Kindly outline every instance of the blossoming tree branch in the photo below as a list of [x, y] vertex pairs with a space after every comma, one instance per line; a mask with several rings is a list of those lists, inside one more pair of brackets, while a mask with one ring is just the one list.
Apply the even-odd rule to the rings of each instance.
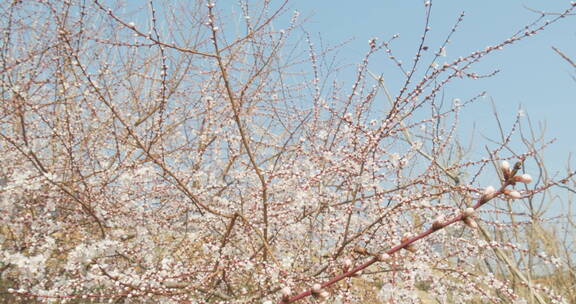
[[[322, 44], [306, 30], [306, 24], [288, 1], [171, 1], [31, 0], [0, 3], [0, 99], [0, 297], [11, 303], [427, 303], [430, 299], [439, 303], [568, 303], [567, 295], [550, 286], [539, 285], [516, 257], [522, 256], [563, 269], [562, 259], [523, 248], [510, 235], [537, 222], [517, 220], [522, 201], [532, 202], [558, 186], [572, 189], [573, 171], [549, 179], [539, 155], [549, 142], [528, 140], [521, 150], [512, 144], [522, 135], [522, 115], [511, 113], [515, 123], [500, 127], [499, 139], [485, 143], [484, 157], [473, 159], [463, 151], [457, 135], [460, 115], [470, 104], [485, 102], [487, 93], [479, 91], [445, 101], [446, 85], [497, 76], [498, 70], [483, 74], [474, 71], [483, 59], [535, 35], [544, 35], [547, 27], [570, 18], [574, 8], [540, 18], [501, 42], [455, 58], [446, 57], [446, 49], [465, 16], [457, 16], [443, 41], [430, 40], [431, 0], [422, 4], [422, 35], [410, 62], [394, 51], [399, 35], [367, 41], [364, 59], [351, 69], [332, 60], [340, 46]], [[379, 60], [387, 60], [396, 66], [393, 76], [380, 70]], [[387, 79], [402, 79], [399, 86], [388, 84]]]

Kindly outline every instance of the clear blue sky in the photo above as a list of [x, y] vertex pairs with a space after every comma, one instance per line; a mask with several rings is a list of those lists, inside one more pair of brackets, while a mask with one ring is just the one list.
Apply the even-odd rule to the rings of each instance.
[[[485, 90], [496, 104], [505, 127], [510, 127], [520, 104], [534, 123], [547, 123], [547, 138], [557, 138], [557, 142], [547, 149], [547, 166], [554, 170], [564, 170], [569, 152], [576, 154], [576, 82], [570, 76], [576, 77], [576, 71], [550, 48], [554, 45], [576, 61], [576, 15], [553, 25], [539, 35], [521, 42], [502, 51], [491, 55], [473, 69], [478, 72], [488, 72], [496, 68], [502, 71], [493, 78], [474, 81], [468, 80], [460, 81], [445, 92], [448, 99], [457, 98], [464, 100]], [[354, 39], [340, 50], [339, 57], [344, 63], [359, 63], [368, 49], [367, 41], [372, 37], [387, 39], [396, 33], [400, 33], [400, 39], [394, 43], [393, 49], [396, 55], [405, 62], [409, 62], [414, 55], [423, 29], [424, 19], [424, 1], [378, 0], [347, 1], [293, 0], [290, 9], [300, 11], [303, 17], [309, 17], [304, 29], [317, 37], [321, 36], [324, 41], [333, 44]], [[515, 0], [497, 1], [445, 1], [433, 1], [431, 22], [430, 47], [434, 51], [444, 39], [461, 12], [465, 11], [466, 17], [447, 48], [447, 61], [499, 42], [538, 18], [539, 14], [530, 11], [525, 7], [552, 12], [559, 12], [569, 7], [571, 1], [519, 1]], [[491, 107], [488, 101], [468, 107], [461, 121], [460, 135], [464, 140], [471, 131], [474, 122], [482, 133], [492, 138], [497, 138]], [[401, 77], [400, 73], [383, 65], [382, 70], [371, 70], [377, 74], [383, 73], [388, 80]], [[574, 158], [571, 162], [573, 170], [576, 165]], [[553, 19], [553, 15], [544, 19]], [[482, 144], [478, 149], [484, 150]]]

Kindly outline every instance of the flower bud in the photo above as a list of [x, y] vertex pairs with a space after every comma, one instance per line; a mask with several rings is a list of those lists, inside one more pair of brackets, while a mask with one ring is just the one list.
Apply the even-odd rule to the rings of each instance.
[[490, 195], [494, 194], [496, 190], [495, 189], [493, 186], [489, 186], [485, 188], [484, 195]]
[[378, 255], [378, 260], [381, 262], [385, 261], [391, 258], [391, 257], [388, 253], [384, 252]]
[[518, 191], [514, 190], [512, 190], [506, 189], [504, 192], [507, 196], [513, 199], [520, 199], [522, 197], [520, 193]]
[[322, 288], [320, 284], [317, 283], [313, 285], [311, 290], [313, 294], [318, 294], [320, 293]]
[[406, 233], [402, 236], [401, 241], [402, 243], [406, 242], [410, 239], [411, 235], [410, 233]]
[[282, 299], [285, 300], [289, 299], [289, 298], [291, 294], [292, 293], [290, 288], [288, 287], [284, 287], [284, 289], [283, 287], [281, 291], [282, 297]]
[[351, 259], [347, 258], [343, 261], [343, 263], [342, 267], [344, 272], [345, 272], [349, 271], [352, 266], [352, 264], [353, 264]]
[[475, 212], [474, 208], [466, 208], [463, 212], [463, 216], [465, 217], [469, 217], [473, 216]]
[[496, 190], [493, 186], [490, 186], [486, 187], [481, 198], [482, 202], [486, 202], [492, 199], [497, 195]]
[[532, 182], [532, 177], [528, 174], [523, 174], [519, 176], [515, 176], [514, 179], [515, 182], [519, 182], [527, 184]]
[[441, 229], [444, 225], [445, 218], [441, 215], [437, 217], [436, 218], [432, 224], [432, 229], [435, 230]]
[[364, 271], [360, 270], [351, 275], [354, 277], [358, 277], [362, 275], [364, 273], [362, 272]]
[[322, 300], [324, 300], [328, 298], [329, 298], [330, 295], [328, 291], [325, 290], [323, 291], [318, 294], [318, 298]]
[[509, 179], [511, 174], [510, 165], [507, 161], [502, 161], [501, 166], [501, 170], [503, 174], [504, 178], [504, 180], [508, 180]]

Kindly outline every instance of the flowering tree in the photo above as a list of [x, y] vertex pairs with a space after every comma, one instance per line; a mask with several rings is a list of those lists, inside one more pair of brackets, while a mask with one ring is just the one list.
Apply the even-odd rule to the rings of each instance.
[[[514, 282], [493, 273], [491, 265], [505, 265], [506, 252], [523, 250], [512, 243], [490, 240], [490, 230], [500, 224], [486, 219], [500, 203], [529, 198], [560, 182], [570, 181], [571, 174], [558, 180], [542, 180], [533, 188], [518, 186], [533, 181], [523, 169], [546, 144], [534, 145], [511, 157], [504, 152], [518, 128], [518, 122], [483, 158], [469, 161], [456, 152], [458, 144], [454, 139], [459, 113], [467, 104], [481, 100], [484, 92], [446, 105], [439, 96], [447, 83], [493, 76], [476, 74], [471, 69], [487, 55], [535, 34], [571, 13], [573, 6], [547, 22], [541, 19], [502, 42], [441, 65], [439, 58], [450, 37], [439, 43], [428, 42], [428, 20], [413, 62], [402, 64], [392, 53], [393, 40], [370, 40], [351, 86], [335, 78], [335, 70], [323, 60], [332, 49], [316, 49], [309, 37], [301, 31], [297, 13], [278, 30], [288, 2], [240, 2], [237, 14], [224, 4], [199, 1], [171, 2], [148, 1], [142, 8], [95, 0], [33, 0], [0, 3], [2, 18], [0, 144], [1, 153], [0, 256], [1, 287], [8, 301], [144, 303], [227, 303], [358, 302], [413, 303], [434, 299], [442, 303], [473, 301], [519, 303], [528, 298], [543, 303], [564, 301], [553, 289], [536, 284], [511, 262], [509, 270], [525, 289], [512, 289]], [[405, 85], [392, 94], [383, 79], [369, 72], [371, 57], [382, 52], [397, 64]], [[481, 179], [492, 179], [495, 187], [479, 184]], [[427, 21], [432, 7], [427, 1], [424, 6]], [[544, 260], [560, 264], [551, 257], [541, 256]], [[486, 216], [476, 214], [481, 207]]]

